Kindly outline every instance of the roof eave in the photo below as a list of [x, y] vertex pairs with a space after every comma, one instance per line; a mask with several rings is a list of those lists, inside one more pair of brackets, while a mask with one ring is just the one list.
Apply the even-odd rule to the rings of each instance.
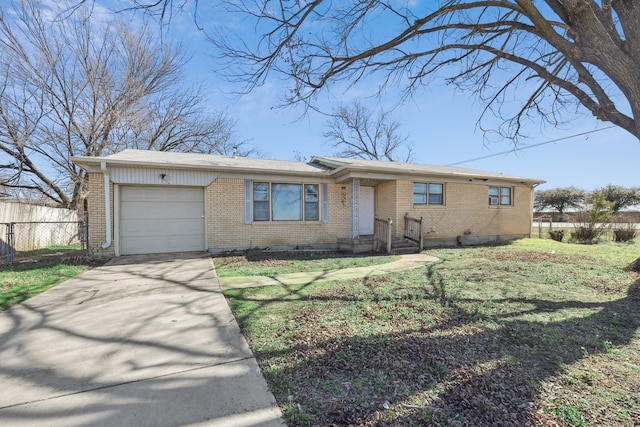
[[71, 161], [89, 172], [101, 172], [100, 166], [102, 162], [109, 166], [134, 167], [161, 168], [200, 170], [209, 170], [237, 174], [251, 174], [262, 173], [283, 175], [288, 176], [308, 176], [312, 177], [327, 176], [327, 171], [320, 170], [316, 171], [289, 171], [285, 169], [280, 169], [276, 170], [263, 168], [221, 165], [190, 164], [182, 163], [158, 162], [151, 162], [135, 160], [124, 160], [110, 159], [95, 157], [71, 157]]
[[432, 173], [423, 171], [415, 170], [400, 171], [396, 170], [378, 170], [374, 172], [360, 165], [345, 165], [330, 172], [330, 176], [335, 179], [338, 183], [347, 181], [356, 178], [393, 180], [399, 177], [410, 179], [418, 179], [426, 176], [431, 177], [474, 182], [480, 181], [489, 182], [499, 182], [503, 181], [528, 185], [539, 185], [546, 182], [542, 180], [524, 178], [520, 177], [487, 175], [477, 174], [464, 174], [457, 172], [434, 172]]

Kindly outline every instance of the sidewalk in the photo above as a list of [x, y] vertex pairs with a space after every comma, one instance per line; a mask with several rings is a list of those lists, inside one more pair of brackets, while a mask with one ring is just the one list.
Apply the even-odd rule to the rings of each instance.
[[391, 272], [403, 271], [423, 266], [429, 263], [435, 262], [439, 260], [438, 258], [424, 254], [410, 254], [408, 255], [402, 255], [400, 260], [387, 263], [364, 267], [356, 267], [337, 270], [317, 272], [306, 272], [276, 275], [274, 276], [256, 276], [228, 277], [218, 278], [222, 290], [241, 288], [260, 287], [274, 285], [286, 285], [307, 284], [315, 282], [331, 280], [339, 280], [368, 277], [387, 274]]

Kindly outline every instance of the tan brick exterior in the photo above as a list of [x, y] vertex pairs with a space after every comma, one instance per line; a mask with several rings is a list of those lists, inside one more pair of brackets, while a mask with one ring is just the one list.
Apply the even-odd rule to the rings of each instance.
[[[89, 248], [92, 254], [97, 256], [104, 255], [112, 256], [115, 252], [113, 242], [108, 249], [102, 249], [101, 245], [106, 241], [106, 228], [104, 198], [104, 175], [101, 173], [88, 173], [89, 186], [88, 207], [88, 222]], [[110, 184], [111, 206], [112, 213], [111, 217], [112, 243], [113, 241], [113, 224], [114, 188], [113, 183]]]
[[281, 247], [336, 245], [338, 237], [349, 236], [349, 187], [345, 185], [328, 184], [328, 192], [329, 222], [315, 221], [255, 221], [251, 224], [244, 224], [244, 179], [218, 179], [207, 188], [205, 193], [207, 217], [207, 240], [209, 248], [216, 251], [239, 248], [264, 247], [276, 248]]
[[[393, 232], [395, 236], [402, 237], [405, 212], [415, 218], [423, 217], [425, 221], [425, 245], [456, 244], [456, 237], [461, 235], [465, 243], [479, 243], [491, 240], [529, 236], [532, 205], [532, 188], [527, 186], [512, 186], [512, 206], [488, 206], [488, 183], [445, 182], [445, 205], [413, 205], [413, 181], [403, 180], [382, 182], [376, 186], [375, 212], [377, 217], [393, 219], [394, 225]], [[216, 251], [257, 247], [269, 247], [274, 249], [288, 247], [329, 247], [337, 244], [338, 238], [348, 238], [350, 234], [350, 183], [328, 184], [328, 195], [329, 221], [258, 221], [246, 225], [244, 219], [244, 178], [218, 178], [205, 189], [206, 231], [208, 249]], [[112, 255], [116, 253], [114, 244], [102, 250], [106, 230], [103, 192], [104, 180], [102, 173], [90, 173], [88, 206], [89, 220], [89, 246], [94, 255]], [[117, 232], [114, 228], [114, 184], [111, 184], [111, 208], [112, 234]]]
[[[512, 206], [488, 206], [488, 184], [446, 182], [445, 186], [444, 205], [429, 205], [413, 204], [413, 181], [398, 180], [377, 185], [376, 215], [383, 218], [391, 218], [395, 224], [393, 231], [395, 236], [402, 237], [405, 213], [414, 218], [424, 217], [425, 244], [448, 244], [455, 243], [456, 236], [460, 236], [469, 243], [499, 239], [500, 237], [511, 238], [528, 236], [530, 232], [532, 205], [532, 188], [525, 186], [512, 186]], [[500, 186], [509, 186], [507, 183]]]
[[[390, 181], [378, 185], [376, 188], [376, 195], [375, 210], [376, 217], [384, 219], [392, 218], [394, 224], [396, 224], [399, 217], [397, 206], [399, 196], [402, 197], [402, 193], [398, 193], [397, 185], [397, 181]], [[404, 213], [401, 214], [403, 217]]]

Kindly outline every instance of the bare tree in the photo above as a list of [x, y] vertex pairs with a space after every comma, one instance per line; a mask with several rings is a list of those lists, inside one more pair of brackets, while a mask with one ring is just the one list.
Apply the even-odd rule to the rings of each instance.
[[128, 148], [159, 151], [172, 151], [223, 155], [260, 156], [260, 152], [254, 148], [249, 147], [246, 142], [237, 140], [235, 136], [236, 120], [224, 112], [203, 113], [205, 109], [206, 101], [202, 96], [202, 88], [197, 87], [185, 92], [165, 91], [151, 98], [149, 102], [142, 108], [129, 114], [123, 124], [120, 140], [129, 141]]
[[334, 148], [339, 151], [335, 154], [341, 157], [408, 162], [412, 160], [412, 148], [408, 142], [408, 138], [399, 134], [400, 124], [392, 118], [389, 112], [381, 111], [376, 114], [358, 102], [354, 102], [351, 106], [341, 105], [336, 108], [326, 124], [327, 131], [323, 135]]
[[[286, 95], [288, 102], [313, 102], [314, 94], [333, 83], [347, 81], [355, 86], [364, 75], [376, 74], [384, 80], [379, 90], [384, 91], [387, 84], [399, 84], [409, 94], [436, 75], [446, 75], [448, 82], [475, 93], [486, 106], [482, 117], [498, 117], [504, 123], [498, 130], [502, 136], [516, 138], [521, 134], [524, 121], [534, 116], [553, 126], [574, 114], [577, 103], [598, 119], [613, 123], [640, 139], [640, 7], [631, 0], [435, 0], [427, 5], [384, 0], [324, 1], [294, 1], [238, 0], [224, 2], [228, 9], [254, 19], [255, 28], [260, 28], [264, 35], [257, 43], [251, 44], [241, 36], [217, 38], [217, 43], [232, 66], [228, 78], [244, 83], [247, 91], [263, 83], [271, 71], [288, 76], [291, 86]], [[166, 19], [171, 11], [181, 10], [191, 3], [197, 11], [198, 0], [134, 0], [132, 6]]]
[[182, 85], [182, 68], [186, 59], [177, 45], [163, 46], [154, 32], [146, 27], [135, 33], [121, 22], [111, 20], [110, 24], [98, 21], [81, 6], [68, 18], [58, 19], [57, 10], [50, 10], [52, 3], [41, 4], [38, 0], [24, 0], [0, 7], [0, 170], [6, 178], [5, 187], [19, 193], [42, 198], [60, 206], [75, 208], [82, 206], [87, 194], [85, 172], [69, 161], [70, 156], [102, 156], [128, 147], [174, 151], [227, 152], [232, 145], [244, 145], [233, 141], [234, 122], [224, 114], [208, 114], [198, 88], [188, 89]]

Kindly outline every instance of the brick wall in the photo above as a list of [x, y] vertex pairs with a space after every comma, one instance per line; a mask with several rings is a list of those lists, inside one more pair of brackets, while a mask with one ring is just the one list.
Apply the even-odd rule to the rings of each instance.
[[[377, 214], [385, 218], [390, 216], [395, 223], [394, 236], [402, 237], [404, 222], [403, 218], [406, 213], [415, 218], [423, 217], [425, 221], [425, 239], [431, 239], [441, 243], [449, 243], [460, 234], [470, 241], [474, 239], [487, 240], [482, 237], [503, 236], [524, 236], [530, 233], [531, 200], [532, 188], [520, 186], [513, 187], [512, 206], [488, 206], [488, 185], [467, 183], [445, 183], [445, 205], [413, 205], [413, 181], [398, 181], [394, 183], [385, 183], [378, 186], [379, 210]], [[390, 215], [390, 200], [395, 200], [396, 210]], [[395, 198], [391, 194], [395, 188]]]
[[[102, 249], [101, 245], [106, 240], [106, 227], [104, 197], [104, 175], [101, 173], [88, 173], [89, 185], [88, 208], [89, 219], [88, 222], [89, 244], [89, 248], [92, 254], [99, 256], [101, 255], [110, 256], [114, 255], [114, 243], [108, 249]], [[114, 193], [113, 188], [113, 183], [110, 184], [111, 206], [111, 218], [112, 240], [113, 243], [113, 212], [114, 201], [113, 197]]]
[[390, 181], [377, 185], [376, 190], [375, 217], [387, 220], [386, 219], [391, 218], [393, 222], [392, 227], [392, 234], [397, 235], [401, 234], [404, 226], [403, 223], [398, 223], [398, 218], [402, 218], [398, 213], [397, 205], [398, 201], [398, 196], [403, 196], [398, 193], [398, 181]]
[[324, 223], [320, 221], [256, 221], [251, 224], [245, 224], [244, 217], [244, 179], [219, 178], [206, 189], [207, 219], [207, 237], [208, 247], [213, 250], [259, 247], [277, 247], [335, 245], [338, 237], [345, 237], [349, 235], [349, 187], [345, 185], [329, 184], [328, 193], [329, 223]]

